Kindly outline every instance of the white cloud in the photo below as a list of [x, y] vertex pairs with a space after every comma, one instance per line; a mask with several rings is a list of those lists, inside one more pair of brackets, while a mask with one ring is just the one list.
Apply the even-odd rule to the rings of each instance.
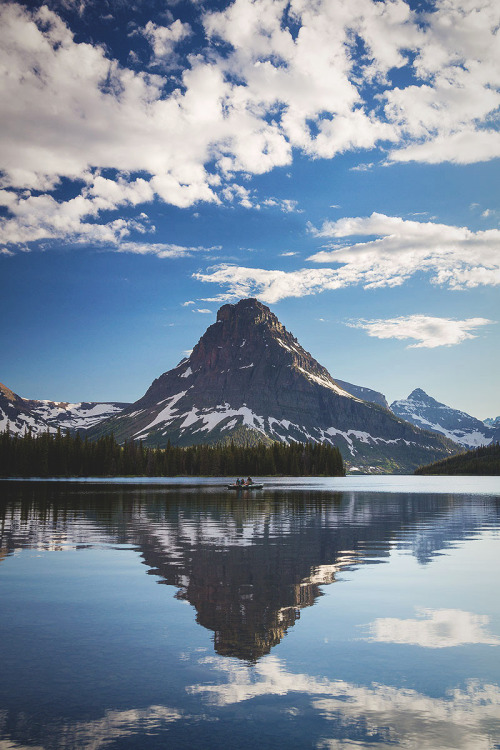
[[333, 263], [336, 267], [323, 269], [305, 268], [289, 272], [223, 264], [194, 275], [199, 281], [216, 283], [227, 287], [227, 291], [214, 299], [218, 301], [254, 295], [271, 304], [287, 297], [298, 297], [358, 285], [368, 288], [399, 286], [418, 272], [431, 273], [431, 282], [457, 290], [485, 285], [500, 285], [500, 230], [472, 231], [465, 227], [457, 227], [429, 222], [420, 222], [374, 213], [369, 217], [354, 217], [325, 222], [320, 229], [309, 228], [316, 236], [340, 239], [356, 236], [370, 236], [374, 239], [349, 245], [336, 245], [331, 249], [318, 252], [307, 259], [315, 263]]
[[184, 302], [180, 304], [185, 307], [196, 304], [195, 303], [195, 302], [191, 300], [187, 301]]
[[308, 259], [316, 263], [332, 262], [344, 264], [338, 275], [356, 278], [367, 287], [383, 286], [400, 284], [418, 271], [434, 273], [430, 281], [439, 284], [446, 284], [452, 288], [458, 289], [488, 284], [495, 285], [500, 283], [500, 229], [474, 232], [465, 227], [458, 227], [430, 222], [418, 222], [374, 213], [369, 217], [344, 218], [334, 222], [326, 221], [320, 229], [310, 229], [318, 237], [344, 238], [354, 236], [375, 236], [377, 239], [346, 246], [335, 246], [332, 250], [320, 251]]
[[207, 308], [202, 309], [196, 308], [198, 309], [193, 309], [192, 312], [197, 313], [207, 314], [211, 314], [213, 312], [209, 309], [205, 309]]
[[357, 165], [350, 168], [350, 171], [357, 171], [364, 172], [369, 171], [373, 168], [374, 164], [375, 163], [371, 162], [369, 163], [361, 163]]
[[169, 67], [178, 64], [179, 61], [175, 53], [176, 46], [182, 41], [191, 36], [192, 32], [191, 28], [188, 23], [183, 23], [178, 18], [168, 26], [160, 26], [151, 21], [148, 22], [142, 31], [142, 33], [149, 42], [152, 48], [154, 56], [153, 63], [166, 63]]
[[[222, 11], [210, 13], [197, 8], [208, 39], [185, 60], [175, 91], [168, 76], [124, 68], [101, 46], [78, 42], [60, 17], [45, 6], [33, 11], [13, 2], [0, 5], [0, 91], [2, 97], [0, 159], [3, 188], [41, 190], [45, 199], [62, 178], [84, 182], [79, 211], [93, 219], [82, 231], [97, 241], [120, 233], [120, 229], [105, 223], [99, 230], [99, 211], [148, 202], [157, 198], [184, 209], [201, 201], [218, 203], [222, 196], [221, 180], [236, 173], [260, 174], [291, 163], [294, 149], [311, 157], [333, 158], [336, 154], [383, 145], [389, 149], [389, 161], [471, 162], [500, 156], [500, 135], [496, 127], [500, 97], [500, 67], [495, 0], [437, 0], [432, 10], [413, 11], [403, 0], [345, 2], [293, 0], [235, 0]], [[151, 44], [156, 60], [179, 63], [175, 47], [191, 34], [189, 25], [177, 20], [164, 27], [150, 21], [142, 31]], [[60, 217], [55, 225], [43, 220], [37, 229], [27, 218], [17, 229], [8, 217], [7, 241], [13, 244], [64, 236], [68, 207], [49, 210]], [[233, 199], [248, 207], [258, 207], [257, 198], [233, 187]], [[406, 70], [412, 85], [394, 86], [390, 77], [393, 70]], [[282, 211], [297, 210], [293, 201], [280, 201]], [[105, 169], [116, 174], [102, 178], [98, 172]], [[224, 42], [224, 53], [219, 53], [215, 42]]]
[[288, 272], [277, 270], [257, 269], [225, 264], [221, 264], [203, 273], [199, 272], [192, 275], [195, 279], [205, 282], [217, 283], [222, 286], [227, 286], [228, 290], [212, 298], [207, 298], [206, 301], [223, 302], [251, 296], [255, 296], [263, 301], [271, 304], [288, 297], [299, 297], [320, 292], [328, 288], [339, 288], [341, 284], [336, 284], [334, 271], [314, 269], [302, 269], [298, 271]]
[[294, 213], [292, 212], [302, 213], [302, 211], [297, 208], [298, 204], [298, 200], [270, 198], [265, 199], [261, 202], [265, 206], [271, 207], [275, 207], [279, 208], [282, 212], [287, 213]]
[[112, 203], [109, 199], [83, 194], [66, 201], [57, 201], [49, 194], [21, 196], [10, 190], [0, 190], [0, 205], [7, 206], [11, 216], [0, 221], [0, 242], [16, 245], [49, 238], [51, 239], [66, 238], [76, 242], [92, 242], [108, 244], [116, 244], [133, 229], [144, 230], [144, 225], [142, 221], [119, 219], [101, 224], [93, 220], [99, 216], [100, 210], [110, 207]]
[[260, 209], [260, 204], [252, 197], [252, 191], [238, 184], [229, 184], [221, 192], [222, 196], [229, 202], [235, 201], [244, 208], [251, 209], [251, 208]]
[[[151, 254], [155, 255], [160, 258], [176, 258], [189, 257], [198, 252], [209, 252], [215, 248], [195, 247], [189, 247], [166, 243], [151, 243], [129, 242], [120, 242], [116, 247], [117, 252], [140, 254], [142, 255]], [[185, 304], [195, 304], [193, 303], [182, 303]]]
[[491, 160], [500, 156], [500, 135], [497, 131], [487, 130], [474, 130], [470, 128], [454, 133], [444, 133], [436, 135], [433, 139], [418, 143], [396, 150], [390, 151], [390, 160], [394, 162], [408, 162], [412, 161], [438, 164], [447, 161], [458, 164], [470, 164], [478, 162]]
[[435, 348], [441, 346], [450, 346], [458, 344], [465, 340], [477, 337], [476, 331], [479, 327], [496, 322], [482, 318], [472, 318], [464, 320], [458, 320], [420, 315], [412, 315], [390, 319], [352, 321], [347, 323], [350, 327], [366, 330], [370, 336], [382, 339], [413, 339], [418, 342], [410, 345], [406, 348]]
[[434, 610], [424, 609], [417, 611], [417, 619], [379, 618], [367, 626], [369, 633], [367, 640], [382, 642], [416, 645], [426, 648], [447, 648], [461, 646], [467, 644], [475, 644], [500, 645], [500, 638], [489, 633], [486, 629], [490, 621], [490, 617], [459, 610]]
[[298, 252], [292, 251], [288, 251], [280, 253], [280, 257], [288, 257], [297, 256], [298, 254]]

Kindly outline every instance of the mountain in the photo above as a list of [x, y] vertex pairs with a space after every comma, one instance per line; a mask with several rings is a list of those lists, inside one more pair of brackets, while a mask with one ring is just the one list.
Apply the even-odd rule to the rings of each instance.
[[499, 427], [500, 429], [500, 416], [495, 417], [497, 418], [488, 418], [484, 420], [484, 424], [490, 427]]
[[405, 399], [393, 402], [390, 407], [396, 415], [419, 427], [441, 434], [463, 446], [469, 448], [485, 445], [500, 439], [500, 426], [492, 427], [464, 412], [452, 408], [435, 400], [421, 389], [417, 388]]
[[[7, 386], [0, 384], [0, 431], [4, 431], [9, 427], [11, 434], [18, 434], [23, 433], [28, 429], [34, 434], [46, 431], [48, 427], [47, 423], [30, 404], [34, 402], [27, 401], [10, 390]], [[50, 431], [55, 431], [55, 429], [50, 429]]]
[[338, 446], [351, 467], [379, 471], [407, 471], [456, 452], [457, 446], [444, 438], [420, 430], [376, 403], [365, 401], [342, 388], [322, 365], [306, 352], [269, 309], [255, 299], [244, 299], [237, 303], [224, 305], [218, 312], [216, 322], [207, 329], [189, 357], [154, 381], [143, 397], [115, 417], [102, 422], [88, 434], [95, 436], [112, 431], [119, 442], [139, 438], [149, 445], [165, 445], [168, 440], [177, 445], [218, 442], [231, 439], [237, 442], [274, 441], [327, 441]]
[[102, 421], [119, 413], [131, 404], [119, 402], [80, 402], [76, 403], [60, 402], [55, 402], [47, 400], [25, 400], [35, 413], [47, 423], [50, 427], [74, 430], [87, 430]]
[[5, 430], [8, 425], [11, 434], [21, 434], [30, 428], [33, 434], [49, 431], [55, 433], [59, 427], [63, 430], [87, 430], [101, 421], [119, 413], [130, 404], [114, 402], [107, 403], [101, 402], [82, 402], [78, 403], [56, 402], [45, 400], [31, 400], [20, 397], [4, 385], [0, 384], [0, 432]]

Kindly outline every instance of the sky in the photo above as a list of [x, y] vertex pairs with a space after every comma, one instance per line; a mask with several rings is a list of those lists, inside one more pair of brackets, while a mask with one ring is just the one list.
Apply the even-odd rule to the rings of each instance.
[[157, 376], [176, 365], [215, 320], [218, 307], [249, 296], [260, 299], [334, 377], [383, 392], [389, 401], [404, 398], [417, 386], [444, 403], [483, 419], [500, 415], [500, 203], [499, 199], [500, 9], [496, 0], [233, 0], [50, 0], [0, 4], [0, 361], [0, 381], [23, 397], [64, 401], [137, 401]]

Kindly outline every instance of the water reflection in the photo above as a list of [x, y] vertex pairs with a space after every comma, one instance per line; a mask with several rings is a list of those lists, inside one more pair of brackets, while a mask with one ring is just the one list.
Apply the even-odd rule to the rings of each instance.
[[470, 644], [500, 645], [500, 638], [488, 632], [490, 617], [461, 610], [442, 609], [438, 610], [417, 610], [417, 619], [379, 618], [365, 627], [369, 632], [368, 640], [379, 642], [416, 645], [426, 648], [448, 648]]
[[[375, 743], [378, 750], [398, 746], [421, 750], [435, 750], [443, 748], [470, 750], [486, 750], [494, 747], [492, 740], [500, 731], [500, 689], [497, 685], [483, 684], [471, 679], [464, 690], [455, 689], [445, 698], [433, 698], [411, 689], [399, 689], [379, 684], [364, 687], [341, 680], [330, 681], [292, 672], [277, 658], [269, 657], [251, 672], [237, 664], [211, 657], [208, 661], [225, 675], [224, 683], [216, 685], [195, 685], [190, 688], [191, 693], [200, 694], [216, 706], [227, 706], [270, 696], [293, 696], [307, 695], [318, 717], [332, 723], [337, 738], [319, 737], [316, 748], [341, 748], [368, 747]], [[328, 736], [328, 727], [322, 726], [324, 733]], [[302, 712], [301, 708], [296, 708], [296, 716]]]
[[[299, 492], [275, 491], [254, 499], [238, 499], [215, 488], [163, 488], [86, 486], [20, 483], [10, 486], [12, 501], [0, 505], [0, 546], [4, 557], [20, 547], [55, 551], [92, 545], [127, 545], [139, 550], [149, 574], [158, 576], [160, 582], [177, 588], [176, 596], [194, 606], [198, 623], [214, 633], [214, 648], [218, 654], [254, 662], [271, 651], [300, 617], [301, 610], [314, 604], [322, 594], [322, 586], [334, 583], [341, 572], [362, 564], [387, 561], [392, 549], [407, 548], [423, 565], [464, 537], [473, 537], [477, 529], [497, 522], [498, 506], [494, 501], [442, 495], [392, 495], [377, 503], [366, 493]], [[442, 635], [445, 624], [442, 613], [426, 620], [379, 620], [371, 625], [371, 639], [389, 642], [433, 643], [437, 633], [454, 644], [462, 638], [485, 638], [478, 616], [465, 613], [454, 619], [453, 635]]]
[[[216, 488], [161, 488], [50, 484], [0, 483], [0, 664], [0, 750], [129, 748], [233, 747], [244, 748], [288, 746], [334, 750], [405, 747], [414, 750], [491, 750], [500, 743], [500, 693], [494, 659], [498, 660], [500, 628], [497, 604], [486, 610], [487, 596], [476, 596], [469, 583], [488, 573], [489, 558], [479, 559], [490, 541], [498, 540], [499, 504], [492, 496], [389, 494], [278, 490], [240, 501]], [[449, 580], [440, 585], [431, 570], [458, 577], [455, 561], [471, 573], [470, 582], [456, 585], [461, 601], [440, 602]], [[401, 596], [409, 570], [417, 581], [429, 597], [415, 611], [416, 599]], [[474, 555], [463, 550], [473, 544]]]

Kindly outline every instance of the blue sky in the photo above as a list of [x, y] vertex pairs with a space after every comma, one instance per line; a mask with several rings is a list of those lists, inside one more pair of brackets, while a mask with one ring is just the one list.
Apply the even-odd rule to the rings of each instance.
[[249, 296], [260, 298], [335, 377], [382, 391], [391, 402], [420, 387], [439, 400], [482, 418], [500, 415], [499, 362], [500, 205], [499, 198], [500, 14], [495, 0], [441, 0], [435, 3], [371, 0], [263, 0], [226, 2], [53, 0], [47, 3], [4, 3], [0, 8], [0, 170], [0, 227], [1, 381], [24, 397], [60, 400], [137, 400], [156, 376], [176, 365], [213, 321], [219, 305]]

